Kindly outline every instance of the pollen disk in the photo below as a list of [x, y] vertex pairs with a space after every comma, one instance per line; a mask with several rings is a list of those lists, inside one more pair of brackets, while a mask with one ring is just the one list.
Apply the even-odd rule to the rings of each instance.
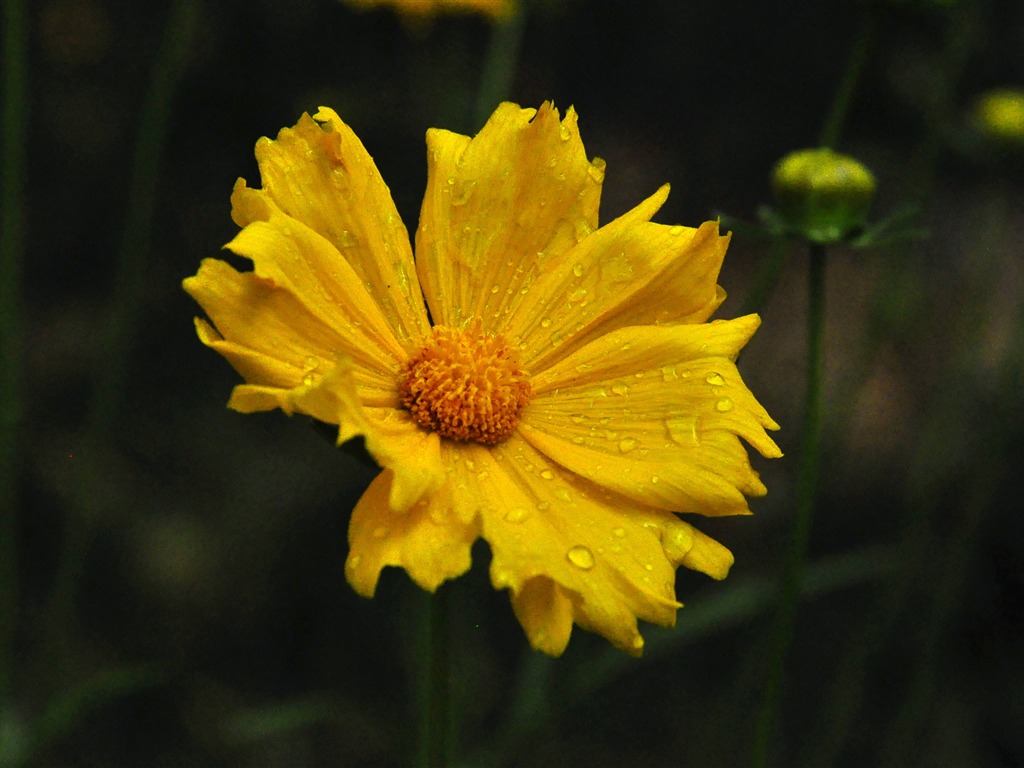
[[432, 338], [405, 364], [399, 386], [400, 399], [419, 425], [451, 440], [493, 445], [501, 442], [511, 435], [532, 395], [528, 374], [519, 363], [518, 356], [501, 337], [482, 332], [477, 324], [463, 330], [435, 325]]

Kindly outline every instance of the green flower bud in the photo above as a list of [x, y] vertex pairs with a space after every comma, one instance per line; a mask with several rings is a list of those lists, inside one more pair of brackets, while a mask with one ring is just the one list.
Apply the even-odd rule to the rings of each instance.
[[984, 135], [998, 143], [1011, 146], [1024, 147], [1024, 89], [1003, 88], [990, 91], [977, 98], [973, 107], [972, 114], [975, 127]]
[[863, 224], [874, 197], [876, 185], [873, 175], [859, 161], [826, 148], [798, 150], [786, 156], [775, 166], [772, 177], [772, 190], [778, 206], [778, 210], [788, 227], [812, 242], [831, 243], [843, 240]]

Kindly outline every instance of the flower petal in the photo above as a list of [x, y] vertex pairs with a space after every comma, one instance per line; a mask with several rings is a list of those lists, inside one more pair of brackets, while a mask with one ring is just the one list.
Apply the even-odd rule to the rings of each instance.
[[523, 363], [528, 370], [542, 370], [558, 358], [618, 328], [630, 326], [705, 322], [726, 297], [716, 282], [729, 239], [719, 235], [717, 222], [708, 222], [697, 228], [656, 224], [648, 221], [668, 197], [667, 185], [639, 206], [593, 233], [544, 271], [509, 321], [506, 335], [524, 348]]
[[[500, 446], [488, 449], [474, 444], [458, 447], [463, 461], [449, 463], [454, 505], [463, 521], [479, 515], [483, 536], [492, 549], [491, 580], [495, 588], [509, 588], [514, 608], [534, 646], [556, 656], [570, 639], [567, 618], [600, 634], [630, 653], [639, 653], [644, 645], [637, 629], [637, 619], [668, 625], [675, 621], [674, 568], [688, 556], [695, 540], [691, 528], [670, 513], [646, 508], [603, 490], [548, 460], [516, 435]], [[733, 562], [724, 547], [718, 561], [707, 566], [716, 576]]]
[[329, 325], [309, 312], [292, 293], [253, 273], [240, 273], [224, 261], [205, 259], [196, 275], [183, 281], [183, 287], [203, 308], [214, 325], [196, 318], [197, 332], [202, 342], [225, 356], [246, 381], [253, 384], [287, 388], [297, 387], [334, 365], [339, 352], [344, 352], [363, 363], [354, 369], [361, 396], [379, 405], [397, 403], [397, 390], [394, 373], [380, 370], [378, 358], [365, 353]]
[[597, 217], [604, 163], [599, 160], [588, 162], [577, 128], [577, 116], [571, 108], [560, 122], [558, 111], [548, 102], [536, 111], [505, 102], [497, 109], [475, 139], [435, 128], [428, 132], [428, 182], [416, 238], [417, 268], [435, 323], [456, 327], [473, 317], [480, 317], [487, 332], [499, 331], [504, 319], [529, 291], [530, 286], [549, 259], [566, 252], [597, 227]]
[[[247, 224], [226, 247], [236, 254], [253, 261], [255, 275], [289, 292], [304, 305], [308, 313], [333, 330], [345, 343], [338, 349], [371, 367], [395, 371], [408, 356], [407, 349], [395, 339], [392, 319], [386, 317], [370, 296], [357, 274], [332, 244], [301, 222], [279, 211], [271, 201], [261, 200], [264, 218]], [[240, 183], [232, 194], [237, 206], [252, 203], [251, 194], [259, 194]]]
[[641, 503], [667, 510], [714, 515], [750, 513], [744, 495], [763, 495], [766, 491], [737, 436], [743, 438], [765, 456], [776, 457], [782, 454], [764, 430], [778, 428], [744, 384], [732, 360], [760, 324], [757, 315], [700, 325], [630, 327], [614, 332], [590, 344], [533, 378], [535, 397], [525, 412], [518, 432], [536, 448], [566, 468], [603, 487]]
[[444, 491], [427, 496], [403, 512], [395, 512], [388, 501], [393, 495], [394, 472], [385, 469], [371, 484], [354, 509], [349, 528], [350, 551], [346, 564], [346, 572], [349, 582], [357, 592], [366, 597], [373, 597], [381, 570], [387, 566], [402, 567], [421, 588], [433, 592], [443, 581], [460, 576], [471, 567], [471, 546], [479, 533], [478, 525], [462, 523], [448, 514], [450, 499]]
[[[271, 201], [284, 214], [301, 222], [329, 242], [358, 278], [351, 284], [365, 290], [392, 325], [396, 336], [407, 352], [413, 350], [430, 329], [415, 271], [408, 233], [398, 214], [389, 191], [369, 154], [351, 129], [330, 109], [322, 107], [313, 118], [304, 114], [293, 128], [282, 129], [275, 140], [264, 137], [255, 146], [263, 187], [248, 194]], [[265, 217], [253, 214], [259, 207], [252, 198], [236, 202], [233, 215], [240, 227]], [[335, 272], [334, 265], [314, 262], [309, 265], [322, 268], [319, 277], [349, 283], [347, 274]]]

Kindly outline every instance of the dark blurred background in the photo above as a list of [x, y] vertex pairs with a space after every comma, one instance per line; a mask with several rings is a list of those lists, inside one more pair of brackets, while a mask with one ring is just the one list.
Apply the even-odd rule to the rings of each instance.
[[[375, 471], [331, 444], [302, 417], [239, 415], [223, 407], [238, 375], [193, 335], [194, 306], [179, 283], [234, 235], [228, 194], [239, 175], [258, 185], [253, 144], [322, 104], [335, 108], [371, 152], [412, 232], [426, 179], [424, 132], [433, 126], [476, 132], [473, 104], [493, 25], [480, 16], [443, 16], [417, 23], [386, 9], [360, 13], [339, 0], [129, 4], [123, 0], [39, 0], [27, 4], [28, 104], [23, 389], [16, 538], [19, 603], [18, 625], [0, 627], [16, 643], [15, 695], [0, 729], [0, 754], [41, 766], [403, 766], [418, 742], [417, 627], [426, 602], [402, 573], [388, 571], [373, 602], [355, 596], [343, 577], [348, 513]], [[808, 584], [786, 673], [780, 732], [772, 753], [776, 765], [1024, 765], [1023, 527], [1018, 500], [1024, 418], [1021, 399], [1024, 174], [1021, 154], [987, 144], [967, 119], [973, 98], [990, 87], [1024, 83], [1024, 5], [1014, 0], [932, 3], [548, 0], [528, 3], [510, 98], [525, 106], [576, 106], [587, 153], [607, 160], [602, 222], [625, 211], [668, 181], [673, 193], [656, 220], [693, 225], [723, 213], [752, 222], [769, 197], [770, 168], [788, 150], [814, 145], [867, 14], [877, 21], [867, 65], [838, 146], [872, 167], [880, 188], [873, 219], [915, 202], [928, 237], [872, 250], [832, 249], [829, 265], [824, 466], [809, 555]], [[503, 594], [489, 589], [482, 544], [472, 574], [454, 585], [457, 741], [463, 765], [606, 766], [744, 765], [749, 754], [772, 613], [771, 587], [781, 568], [793, 515], [804, 376], [806, 249], [794, 244], [780, 282], [760, 311], [765, 322], [739, 362], [746, 381], [782, 427], [783, 461], [752, 460], [770, 489], [749, 518], [695, 522], [732, 549], [738, 562], [724, 584], [680, 572], [678, 627], [668, 633], [644, 627], [651, 651], [637, 662], [578, 628], [563, 659], [551, 662], [531, 652]], [[718, 316], [736, 316], [770, 248], [764, 241], [736, 234], [719, 281], [730, 295]], [[168, 23], [184, 8], [182, 29], [161, 59]]]

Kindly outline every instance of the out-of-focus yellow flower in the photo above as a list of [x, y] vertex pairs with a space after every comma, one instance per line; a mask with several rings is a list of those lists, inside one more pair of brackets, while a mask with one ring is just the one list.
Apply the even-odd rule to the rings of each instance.
[[677, 609], [673, 577], [679, 564], [723, 579], [734, 561], [730, 551], [677, 516], [677, 512], [718, 516], [750, 513], [745, 496], [766, 493], [740, 438], [769, 458], [782, 454], [764, 430], [778, 428], [741, 379], [733, 360], [760, 324], [757, 315], [707, 322], [725, 296], [715, 282], [728, 244], [713, 221], [694, 229], [649, 221], [668, 196], [667, 185], [622, 217], [598, 228], [598, 208], [605, 167], [602, 160], [587, 161], [573, 109], [562, 119], [550, 103], [536, 110], [502, 103], [475, 139], [437, 128], [428, 131], [428, 181], [413, 250], [386, 185], [357, 136], [328, 108], [256, 144], [263, 188], [251, 189], [240, 178], [232, 196], [234, 221], [243, 229], [226, 247], [254, 264], [250, 273], [211, 258], [184, 285], [210, 319], [195, 319], [200, 340], [226, 357], [245, 379], [232, 393], [228, 407], [246, 413], [279, 408], [338, 425], [338, 443], [360, 435], [383, 469], [353, 509], [346, 574], [356, 591], [372, 597], [384, 566], [402, 567], [427, 591], [469, 570], [471, 544], [482, 536], [491, 548], [490, 578], [495, 588], [510, 590], [513, 608], [534, 647], [556, 656], [565, 649], [574, 621], [636, 655], [643, 647], [636, 620], [673, 625]]
[[980, 96], [975, 102], [973, 110], [974, 122], [979, 131], [996, 141], [1010, 145], [1024, 146], [1024, 89], [1004, 88], [990, 91]]
[[518, 0], [345, 0], [349, 5], [362, 9], [369, 9], [379, 7], [391, 7], [401, 15], [414, 18], [429, 17], [444, 13], [479, 13], [498, 20], [509, 18], [516, 10]]

